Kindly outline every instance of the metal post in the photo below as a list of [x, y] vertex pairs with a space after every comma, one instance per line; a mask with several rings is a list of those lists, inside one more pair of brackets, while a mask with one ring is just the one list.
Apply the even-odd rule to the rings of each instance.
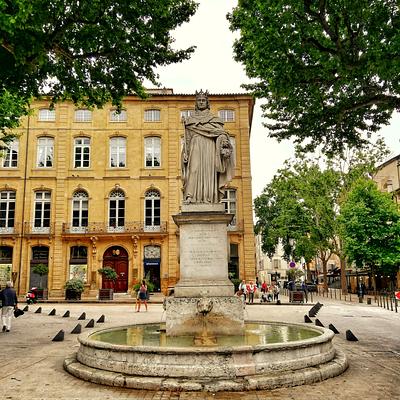
[[393, 310], [393, 300], [391, 295], [390, 297], [390, 306], [392, 312]]

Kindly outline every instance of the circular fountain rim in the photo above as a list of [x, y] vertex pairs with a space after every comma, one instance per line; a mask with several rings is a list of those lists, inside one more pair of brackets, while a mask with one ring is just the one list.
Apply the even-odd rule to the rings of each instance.
[[160, 353], [198, 353], [200, 351], [204, 353], [222, 353], [228, 351], [232, 353], [248, 352], [250, 348], [256, 351], [275, 350], [285, 348], [297, 348], [325, 342], [333, 339], [334, 333], [329, 329], [317, 326], [310, 326], [306, 324], [272, 321], [249, 320], [244, 323], [249, 324], [254, 323], [264, 325], [284, 325], [304, 328], [322, 333], [315, 337], [294, 341], [254, 345], [214, 346], [196, 346], [194, 345], [189, 347], [177, 346], [166, 347], [142, 345], [128, 345], [114, 344], [89, 338], [95, 334], [102, 332], [108, 332], [129, 327], [136, 326], [154, 325], [159, 322], [148, 323], [139, 323], [112, 327], [103, 329], [93, 330], [83, 333], [78, 336], [78, 342], [85, 346], [111, 350], [116, 351], [129, 351], [152, 352], [156, 350]]

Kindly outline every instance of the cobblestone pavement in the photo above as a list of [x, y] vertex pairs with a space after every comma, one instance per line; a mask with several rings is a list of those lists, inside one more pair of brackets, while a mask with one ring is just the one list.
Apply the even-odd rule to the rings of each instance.
[[[41, 304], [42, 314], [35, 313], [39, 305], [30, 306], [30, 310], [23, 316], [13, 320], [13, 327], [10, 333], [0, 332], [1, 357], [0, 392], [0, 399], [56, 399], [83, 399], [87, 400], [104, 399], [186, 400], [215, 399], [235, 400], [244, 397], [248, 400], [285, 399], [308, 400], [312, 399], [359, 400], [400, 399], [400, 314], [380, 308], [375, 305], [348, 303], [327, 299], [318, 298], [324, 305], [316, 317], [327, 327], [331, 322], [341, 333], [334, 338], [335, 346], [343, 350], [348, 357], [350, 366], [348, 370], [340, 376], [320, 383], [290, 388], [284, 388], [267, 391], [227, 393], [157, 392], [122, 389], [98, 385], [79, 380], [63, 370], [63, 359], [78, 350], [77, 336], [69, 333], [80, 322], [84, 331], [89, 319], [98, 319], [103, 313], [107, 321], [103, 324], [96, 324], [96, 327], [109, 327], [140, 322], [158, 322], [164, 317], [161, 304], [150, 304], [148, 312], [135, 313], [132, 304]], [[302, 323], [311, 305], [265, 305], [255, 304], [246, 308], [246, 319], [280, 321]], [[65, 331], [65, 341], [52, 343], [52, 339], [61, 328]], [[345, 338], [345, 332], [349, 328], [358, 338], [359, 342], [348, 342]], [[77, 321], [82, 312], [86, 312], [86, 321]], [[69, 319], [61, 317], [67, 309], [71, 311]], [[53, 308], [57, 309], [55, 317], [48, 315]]]

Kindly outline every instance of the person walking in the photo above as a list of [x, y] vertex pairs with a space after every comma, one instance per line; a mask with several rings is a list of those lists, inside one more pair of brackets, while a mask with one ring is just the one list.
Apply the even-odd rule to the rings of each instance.
[[244, 302], [246, 302], [247, 294], [248, 293], [247, 289], [247, 285], [245, 280], [243, 279], [241, 283], [239, 285], [238, 289], [242, 291], [243, 296], [244, 300]]
[[254, 302], [254, 293], [256, 292], [257, 288], [257, 286], [252, 282], [254, 281], [250, 281], [250, 282], [247, 289], [248, 291], [249, 296], [248, 299], [248, 304], [253, 304]]
[[11, 323], [14, 309], [16, 309], [18, 301], [16, 293], [14, 289], [13, 290], [13, 285], [11, 281], [6, 281], [6, 288], [0, 292], [0, 299], [2, 303], [2, 312], [1, 312], [3, 328], [2, 329], [3, 332], [10, 332], [11, 328]]
[[138, 302], [139, 300], [137, 311], [135, 312], [140, 312], [140, 310], [142, 302], [144, 303], [146, 311], [147, 311], [147, 286], [145, 280], [142, 280], [142, 283], [139, 289], [139, 297]]

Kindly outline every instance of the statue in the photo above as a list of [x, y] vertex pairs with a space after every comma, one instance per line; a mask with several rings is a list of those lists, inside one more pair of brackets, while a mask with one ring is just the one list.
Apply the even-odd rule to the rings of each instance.
[[195, 115], [183, 119], [185, 130], [184, 144], [182, 152], [182, 169], [183, 191], [183, 200], [184, 204], [196, 203], [218, 203], [224, 193], [224, 189], [233, 176], [234, 170], [233, 148], [230, 142], [228, 133], [224, 129], [224, 124], [220, 118], [212, 115], [210, 111], [208, 96], [208, 92], [196, 92]]

